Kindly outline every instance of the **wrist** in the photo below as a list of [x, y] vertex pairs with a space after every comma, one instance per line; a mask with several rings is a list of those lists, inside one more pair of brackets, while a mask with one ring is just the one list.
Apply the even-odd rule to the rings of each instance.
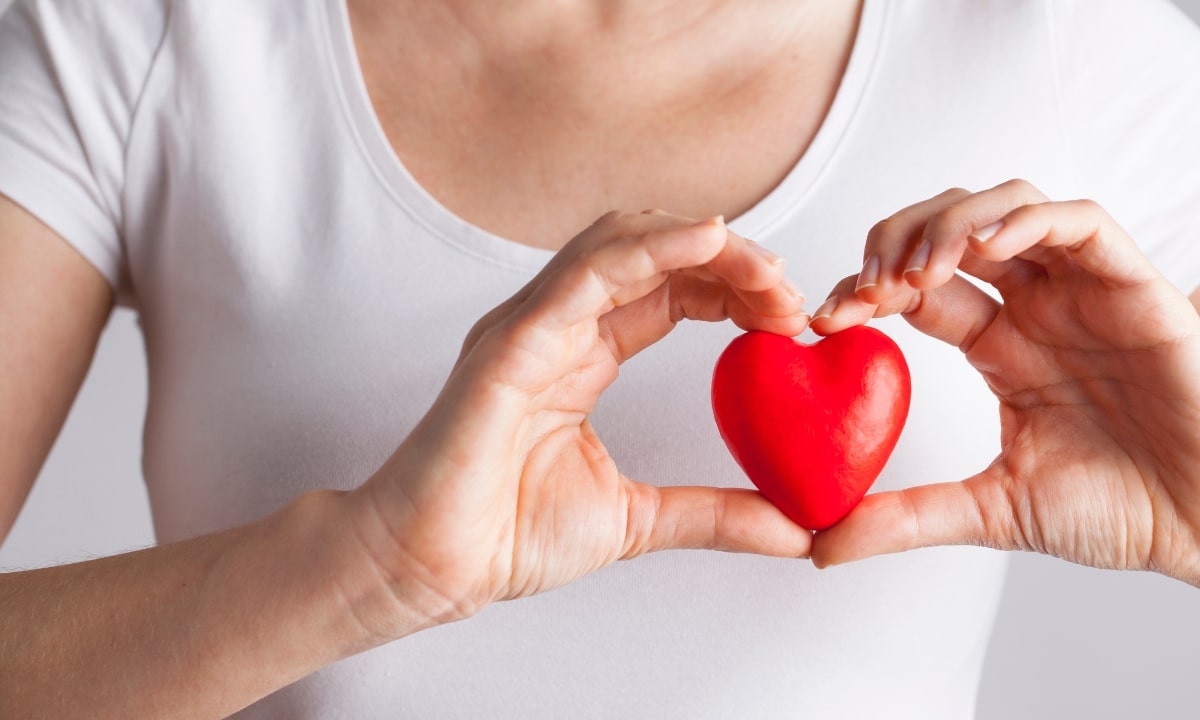
[[381, 572], [373, 556], [368, 541], [372, 533], [360, 498], [355, 493], [329, 490], [314, 490], [301, 495], [265, 521], [280, 546], [288, 549], [280, 555], [303, 564], [305, 592], [315, 604], [328, 604], [330, 620], [327, 629], [333, 644], [329, 648], [337, 654], [331, 660], [350, 656], [437, 624], [398, 597], [387, 576]]
[[360, 579], [361, 614], [365, 624], [375, 629], [385, 643], [425, 629], [472, 616], [481, 607], [446, 589], [443, 578], [420, 561], [416, 556], [430, 549], [430, 543], [415, 539], [416, 533], [405, 530], [419, 524], [420, 518], [409, 517], [411, 508], [397, 497], [396, 479], [388, 475], [389, 462], [382, 471], [352, 492], [339, 494], [335, 501], [339, 506], [341, 529], [338, 534], [348, 541], [342, 562], [355, 568], [354, 573]]

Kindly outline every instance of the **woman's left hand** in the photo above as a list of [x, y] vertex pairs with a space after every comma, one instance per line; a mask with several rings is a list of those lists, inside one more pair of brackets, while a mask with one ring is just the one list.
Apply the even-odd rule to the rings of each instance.
[[[814, 537], [813, 561], [825, 565], [924, 546], [962, 544], [1037, 551], [1095, 567], [1154, 570], [1200, 586], [1200, 317], [1187, 299], [1162, 276], [1107, 213], [1091, 201], [1051, 202], [1027, 182], [1013, 181], [977, 194], [955, 189], [908, 208], [876, 226], [868, 237], [863, 271], [842, 281], [814, 320], [814, 329], [825, 335], [875, 317], [901, 312], [915, 328], [960, 348], [1000, 401], [1001, 453], [985, 470], [967, 480], [870, 495], [837, 526]], [[959, 269], [995, 287], [1004, 302], [997, 302], [955, 272]]]

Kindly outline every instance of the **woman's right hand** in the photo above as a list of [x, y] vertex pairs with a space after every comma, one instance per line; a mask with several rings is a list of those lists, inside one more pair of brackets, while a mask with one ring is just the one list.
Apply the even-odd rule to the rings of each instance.
[[527, 596], [565, 584], [618, 560], [668, 548], [704, 548], [802, 558], [809, 552], [811, 537], [755, 491], [698, 487], [658, 487], [629, 479], [619, 471], [588, 419], [601, 393], [616, 379], [620, 364], [667, 334], [681, 319], [718, 321], [730, 318], [741, 327], [792, 336], [804, 331], [803, 297], [784, 279], [783, 260], [727, 230], [720, 218], [699, 222], [655, 211], [638, 214], [609, 213], [566, 245], [529, 284], [478, 322], [466, 339], [461, 356], [433, 407], [384, 466], [355, 493], [371, 519], [358, 529], [366, 547], [391, 586], [407, 623], [388, 630], [394, 635], [472, 615], [490, 602]]

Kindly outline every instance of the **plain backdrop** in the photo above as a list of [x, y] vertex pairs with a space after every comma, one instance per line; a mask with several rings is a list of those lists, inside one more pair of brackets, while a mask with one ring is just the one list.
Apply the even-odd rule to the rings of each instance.
[[[985, 669], [978, 705], [978, 719], [1058, 720], [1065, 718], [1200, 718], [1197, 673], [1200, 668], [1200, 590], [1151, 574], [1096, 571], [1037, 556], [1015, 554]], [[99, 556], [152, 544], [153, 540], [140, 466], [141, 428], [146, 400], [145, 361], [134, 314], [119, 310], [112, 318], [86, 382], [57, 443], [11, 535], [0, 550], [0, 568], [28, 568]], [[1200, 21], [1200, 0], [1176, 0], [1192, 17]], [[2, 10], [11, 0], [0, 0]]]

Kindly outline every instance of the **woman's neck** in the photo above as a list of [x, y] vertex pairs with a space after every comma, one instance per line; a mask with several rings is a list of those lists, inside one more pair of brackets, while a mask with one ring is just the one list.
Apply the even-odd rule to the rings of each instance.
[[854, 40], [861, 3], [849, 0], [766, 0], [738, 5], [713, 1], [624, 3], [486, 3], [463, 0], [349, 0], [354, 35], [367, 86], [384, 130], [406, 168], [427, 191], [456, 214], [499, 235], [542, 246], [556, 246], [605, 210], [659, 206], [680, 214], [737, 216], [766, 195], [790, 170], [816, 133], [837, 89]]
[[694, 53], [698, 62], [714, 56], [714, 51], [725, 47], [751, 57], [769, 55], [785, 44], [795, 48], [797, 40], [818, 45], [823, 40], [819, 35], [830, 29], [831, 18], [844, 17], [848, 11], [856, 13], [858, 3], [850, 0], [772, 0], [751, 3], [728, 0], [523, 0], [496, 3], [492, 0], [348, 0], [354, 15], [372, 22], [420, 27], [425, 39], [454, 55], [472, 54], [498, 64], [593, 54], [597, 48], [651, 55], [677, 52], [679, 47], [704, 43], [708, 46]]

